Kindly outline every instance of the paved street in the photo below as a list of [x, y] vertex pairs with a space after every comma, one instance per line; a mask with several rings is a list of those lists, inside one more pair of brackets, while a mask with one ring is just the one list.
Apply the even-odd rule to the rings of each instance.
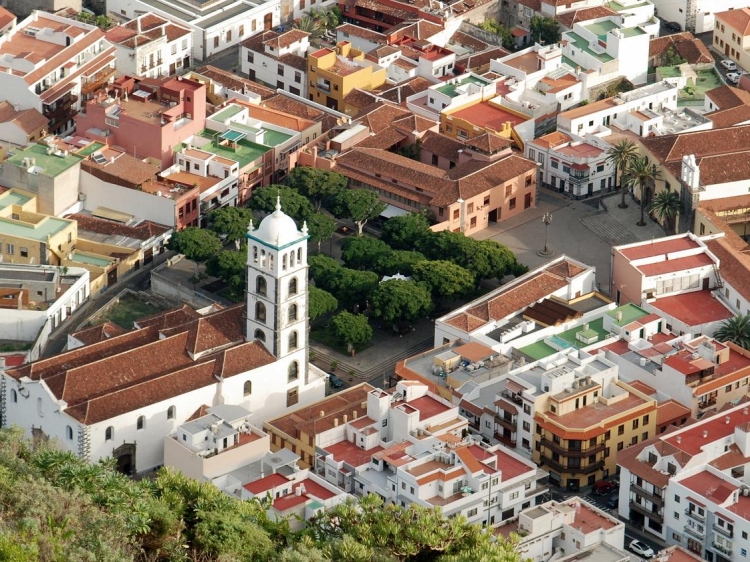
[[475, 236], [480, 239], [492, 239], [509, 247], [516, 255], [519, 261], [531, 268], [535, 268], [547, 262], [552, 258], [540, 256], [536, 253], [544, 248], [545, 227], [541, 219], [545, 212], [550, 212], [553, 218], [548, 232], [548, 246], [558, 255], [564, 253], [597, 269], [597, 281], [602, 292], [608, 295], [610, 278], [611, 246], [656, 238], [666, 235], [657, 223], [646, 217], [646, 226], [640, 227], [635, 225], [640, 219], [640, 209], [636, 202], [627, 196], [628, 209], [618, 209], [619, 194], [608, 196], [605, 201], [608, 211], [600, 212], [588, 202], [563, 198], [547, 190], [540, 189], [537, 208], [526, 211], [520, 216], [492, 225]]

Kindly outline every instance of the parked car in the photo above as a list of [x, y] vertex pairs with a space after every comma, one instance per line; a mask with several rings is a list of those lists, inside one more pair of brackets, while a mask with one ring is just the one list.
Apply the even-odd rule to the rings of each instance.
[[735, 62], [731, 60], [727, 59], [725, 59], [720, 61], [721, 66], [728, 70], [733, 71], [737, 70], [737, 67]]
[[613, 494], [613, 495], [609, 497], [606, 503], [607, 507], [614, 509], [618, 508], [619, 502], [619, 495], [617, 494]]
[[616, 489], [617, 487], [614, 482], [608, 481], [598, 481], [593, 486], [593, 494], [599, 496], [608, 494]]
[[675, 22], [664, 22], [663, 27], [668, 30], [674, 32], [681, 32], [682, 30], [681, 26], [679, 23]]
[[651, 559], [655, 554], [652, 548], [645, 543], [636, 539], [630, 542], [629, 549], [633, 552], [644, 558]]
[[741, 74], [737, 72], [730, 72], [725, 75], [727, 76], [726, 77], [727, 81], [733, 84], [738, 84], [741, 76]]
[[331, 385], [335, 388], [340, 388], [344, 385], [344, 381], [338, 377], [334, 375], [330, 375], [329, 377], [329, 381]]

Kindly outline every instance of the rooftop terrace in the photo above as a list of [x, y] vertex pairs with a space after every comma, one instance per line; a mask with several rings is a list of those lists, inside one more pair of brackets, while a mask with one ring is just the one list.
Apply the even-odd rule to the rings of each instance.
[[[217, 143], [219, 133], [206, 129], [198, 133], [201, 138], [211, 141], [200, 145], [200, 149], [231, 160], [237, 161], [240, 165], [241, 170], [250, 164], [261, 158], [269, 149], [267, 146], [261, 145], [244, 140], [231, 144], [226, 145]], [[175, 153], [183, 148], [185, 144], [179, 144], [174, 147]]]
[[55, 177], [61, 174], [81, 161], [82, 157], [75, 154], [56, 151], [51, 154], [47, 153], [48, 147], [41, 144], [35, 144], [9, 157], [8, 162], [20, 167], [24, 167], [23, 162], [24, 158], [34, 158], [36, 161], [35, 168], [35, 172], [41, 175], [51, 177]]
[[[576, 48], [595, 58], [602, 63], [606, 63], [614, 60], [611, 55], [604, 53], [599, 53], [593, 50], [589, 46], [589, 41], [574, 32], [567, 32], [566, 35]], [[573, 62], [572, 67], [575, 68], [576, 62], [570, 61]]]
[[470, 74], [460, 81], [454, 84], [444, 84], [434, 89], [440, 92], [451, 97], [455, 97], [458, 95], [457, 88], [463, 85], [471, 84], [475, 84], [481, 87], [489, 85], [490, 81]]

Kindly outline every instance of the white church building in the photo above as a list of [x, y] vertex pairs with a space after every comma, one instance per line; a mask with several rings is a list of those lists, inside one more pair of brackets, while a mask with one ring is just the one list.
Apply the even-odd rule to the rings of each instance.
[[163, 465], [164, 438], [206, 406], [225, 404], [241, 406], [252, 412], [251, 421], [255, 426], [297, 408], [316, 402], [325, 396], [326, 374], [308, 363], [307, 320], [308, 278], [306, 225], [300, 230], [277, 202], [276, 211], [263, 219], [256, 230], [251, 222], [248, 231], [247, 289], [245, 303], [203, 315], [186, 306], [137, 321], [132, 331], [124, 332], [99, 326], [72, 335], [78, 347], [53, 357], [2, 372], [0, 383], [0, 426], [22, 426], [30, 436], [56, 438], [62, 446], [93, 462], [106, 457], [116, 457], [119, 469], [126, 473], [140, 473]]

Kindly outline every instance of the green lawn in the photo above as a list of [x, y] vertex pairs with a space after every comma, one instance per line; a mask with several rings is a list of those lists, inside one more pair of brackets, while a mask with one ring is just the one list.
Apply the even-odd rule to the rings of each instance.
[[555, 349], [546, 344], [542, 339], [538, 341], [519, 349], [519, 351], [527, 355], [535, 360], [540, 360], [557, 352]]
[[155, 314], [166, 309], [153, 303], [148, 303], [132, 295], [126, 295], [121, 298], [119, 302], [110, 308], [95, 322], [91, 325], [97, 325], [105, 322], [110, 321], [128, 330], [133, 329], [133, 322], [141, 318]]
[[[586, 346], [586, 344], [576, 339], [576, 334], [584, 329], [582, 325], [581, 325], [556, 335], [577, 348]], [[592, 330], [598, 333], [600, 341], [606, 338], [609, 332], [603, 328], [603, 318], [599, 318], [590, 322], [589, 323], [589, 330]]]

